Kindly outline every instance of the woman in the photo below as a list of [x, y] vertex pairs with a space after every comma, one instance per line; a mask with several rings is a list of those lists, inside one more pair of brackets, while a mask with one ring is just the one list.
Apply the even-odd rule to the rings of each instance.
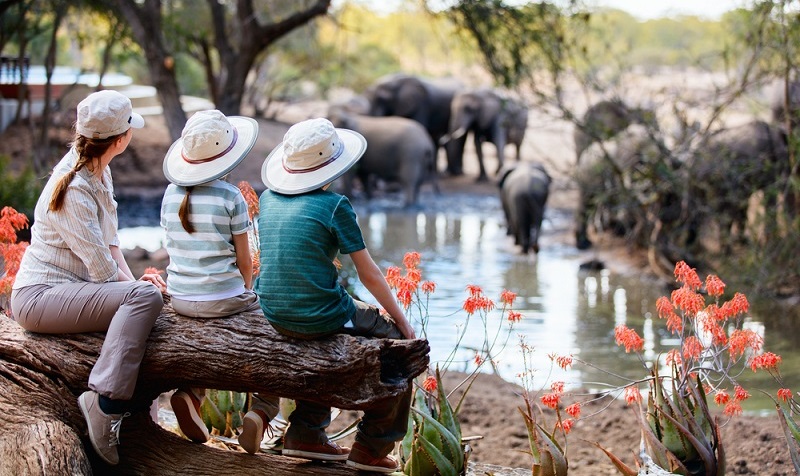
[[87, 424], [92, 445], [103, 460], [112, 465], [118, 464], [119, 431], [121, 419], [129, 415], [131, 400], [149, 334], [163, 306], [162, 293], [166, 291], [165, 282], [156, 274], [145, 274], [137, 281], [133, 276], [119, 248], [116, 206], [109, 163], [126, 149], [132, 137], [132, 128], [143, 128], [144, 119], [132, 111], [130, 99], [116, 91], [100, 91], [90, 95], [78, 104], [75, 139], [69, 151], [55, 167], [36, 205], [31, 241], [22, 259], [11, 296], [11, 308], [14, 319], [27, 331], [54, 334], [93, 332], [107, 332], [100, 355], [89, 376], [89, 390], [80, 395], [78, 402]]

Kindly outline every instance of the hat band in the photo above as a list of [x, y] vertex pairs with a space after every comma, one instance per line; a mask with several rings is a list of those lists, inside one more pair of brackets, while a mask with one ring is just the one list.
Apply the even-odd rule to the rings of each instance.
[[231, 142], [229, 146], [224, 150], [218, 154], [211, 157], [200, 159], [191, 159], [185, 155], [185, 151], [182, 147], [181, 156], [183, 160], [191, 164], [198, 164], [210, 162], [219, 158], [223, 156], [232, 150], [236, 143], [238, 136], [238, 132], [236, 128], [232, 128], [233, 130], [233, 137]]
[[287, 166], [285, 159], [282, 161], [284, 170], [289, 173], [292, 174], [309, 173], [320, 169], [328, 165], [338, 159], [341, 155], [344, 150], [344, 146], [343, 142], [339, 139], [339, 145], [338, 149], [334, 152], [330, 158], [323, 162], [315, 166], [309, 168], [299, 169], [294, 169]]

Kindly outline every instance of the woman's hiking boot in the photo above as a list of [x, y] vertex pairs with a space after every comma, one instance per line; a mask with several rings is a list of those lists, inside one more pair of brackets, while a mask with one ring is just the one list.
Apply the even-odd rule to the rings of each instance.
[[91, 390], [83, 393], [79, 396], [78, 403], [88, 427], [90, 441], [96, 452], [104, 461], [111, 465], [117, 465], [119, 461], [118, 449], [119, 441], [119, 432], [121, 427], [122, 419], [130, 415], [130, 413], [114, 414], [106, 414], [99, 407], [99, 394]]

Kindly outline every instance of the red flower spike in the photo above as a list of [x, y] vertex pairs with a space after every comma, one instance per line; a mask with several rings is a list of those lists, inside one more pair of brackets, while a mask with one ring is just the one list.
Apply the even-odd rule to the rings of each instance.
[[574, 418], [579, 418], [581, 411], [581, 407], [580, 403], [576, 403], [569, 406], [565, 409], [566, 413], [573, 417]]
[[503, 292], [502, 290], [500, 297], [500, 301], [505, 304], [511, 306], [516, 298], [517, 294], [511, 291], [505, 290]]
[[422, 388], [426, 391], [431, 393], [437, 390], [437, 383], [436, 378], [432, 376], [428, 376], [423, 382], [422, 384]]
[[792, 391], [786, 388], [782, 388], [777, 391], [777, 395], [779, 399], [783, 400], [784, 402], [788, 402], [792, 397]]
[[710, 296], [717, 297], [721, 296], [724, 292], [725, 284], [720, 278], [715, 275], [708, 275], [705, 284], [707, 292]]

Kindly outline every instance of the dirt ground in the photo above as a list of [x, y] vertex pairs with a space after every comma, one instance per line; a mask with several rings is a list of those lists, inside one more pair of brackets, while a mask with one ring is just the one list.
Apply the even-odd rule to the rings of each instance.
[[[472, 443], [472, 461], [516, 468], [530, 468], [531, 458], [525, 453], [528, 446], [525, 424], [517, 409], [524, 403], [518, 386], [491, 375], [480, 375], [470, 390], [459, 415], [464, 435], [477, 435], [483, 438]], [[633, 413], [623, 402], [616, 402], [595, 414], [588, 406], [568, 437], [570, 475], [580, 476], [617, 474], [607, 457], [590, 443], [596, 442], [611, 450], [629, 464], [633, 464], [633, 455], [638, 453], [639, 434]], [[776, 417], [740, 416], [724, 424], [722, 435], [729, 474], [771, 476], [794, 474], [786, 443]], [[162, 119], [148, 116], [145, 129], [136, 132], [125, 156], [116, 158], [111, 164], [117, 194], [161, 194], [166, 184], [162, 171], [162, 161], [170, 143]], [[575, 206], [577, 194], [568, 176], [573, 159], [570, 125], [532, 115], [522, 154], [523, 160], [543, 161], [554, 179], [548, 206], [569, 210]], [[284, 111], [281, 122], [260, 119], [260, 136], [250, 157], [232, 173], [231, 181], [248, 180], [257, 190], [261, 190], [260, 169], [264, 157], [281, 138], [291, 123], [308, 117], [314, 112], [308, 108]], [[586, 260], [599, 259], [616, 273], [648, 273], [645, 257], [612, 238], [596, 237], [594, 250], [586, 252]], [[459, 177], [440, 177], [442, 193], [456, 191], [484, 195], [497, 193], [494, 183], [476, 183], [477, 165], [473, 155], [465, 157], [466, 175]], [[11, 128], [0, 137], [0, 152], [11, 156], [18, 165], [29, 149], [31, 142], [24, 128]], [[132, 269], [138, 276], [146, 265], [164, 269], [166, 263], [164, 253], [150, 255], [142, 250], [126, 252]], [[544, 241], [573, 243], [572, 232], [563, 232], [546, 237]], [[463, 375], [451, 372], [446, 375], [445, 384], [451, 388]], [[495, 155], [487, 149], [489, 171], [494, 169]], [[66, 144], [70, 135], [61, 133], [58, 138]]]

